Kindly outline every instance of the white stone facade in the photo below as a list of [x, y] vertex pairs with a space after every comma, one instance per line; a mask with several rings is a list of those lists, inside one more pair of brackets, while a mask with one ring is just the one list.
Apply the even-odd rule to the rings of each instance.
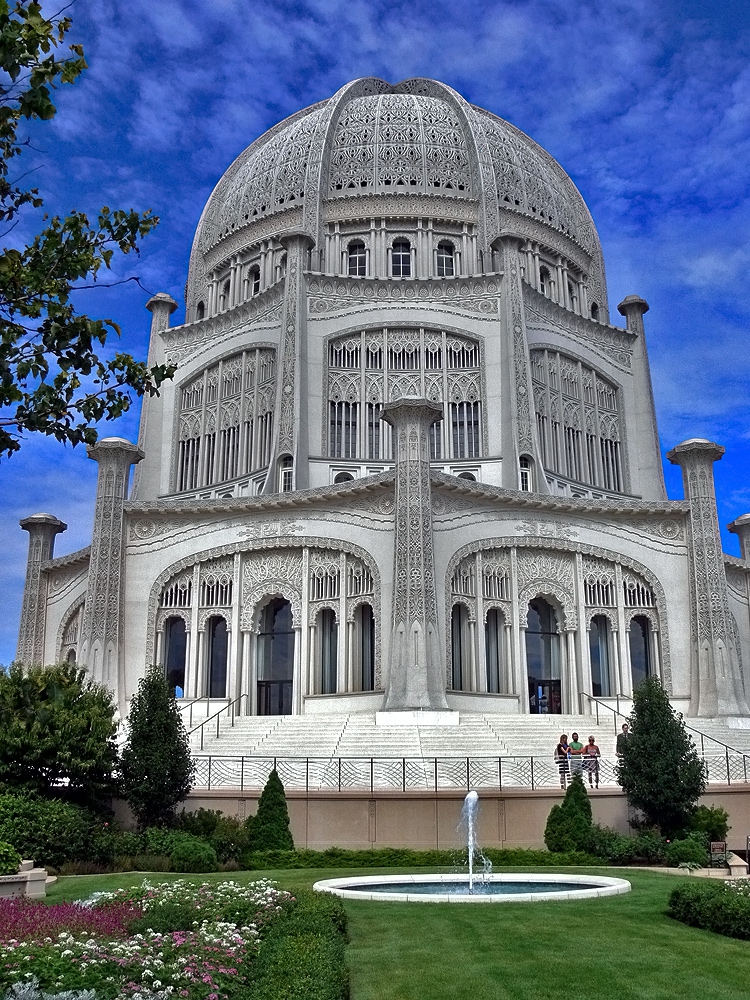
[[[750, 674], [750, 517], [736, 520], [743, 559], [721, 554], [711, 466], [724, 450], [700, 439], [681, 444], [668, 457], [683, 468], [686, 501], [666, 500], [643, 326], [646, 302], [631, 295], [618, 307], [626, 326], [609, 325], [604, 264], [595, 227], [581, 196], [559, 165], [517, 129], [433, 80], [418, 79], [395, 85], [363, 78], [281, 123], [254, 142], [228, 169], [204, 209], [191, 254], [184, 325], [168, 326], [177, 303], [164, 294], [153, 297], [150, 363], [175, 362], [179, 371], [158, 397], [144, 400], [139, 443], [107, 438], [89, 450], [100, 468], [92, 547], [54, 560], [54, 536], [66, 527], [50, 514], [26, 518], [30, 550], [18, 655], [28, 662], [76, 658], [113, 689], [124, 711], [147, 664], [162, 663], [183, 698], [240, 699], [239, 711], [261, 714], [459, 708], [487, 713], [588, 712], [589, 698], [627, 697], [644, 674], [660, 675], [676, 706], [691, 716], [746, 715]], [[136, 463], [132, 496], [125, 496], [130, 466]]]

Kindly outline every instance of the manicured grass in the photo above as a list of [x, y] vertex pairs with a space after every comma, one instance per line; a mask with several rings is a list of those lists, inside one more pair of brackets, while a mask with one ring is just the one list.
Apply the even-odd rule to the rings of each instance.
[[[350, 944], [347, 952], [352, 978], [352, 1000], [676, 1000], [747, 1000], [750, 944], [688, 927], [665, 916], [667, 898], [677, 879], [657, 872], [602, 868], [598, 871], [630, 879], [634, 890], [627, 895], [582, 902], [546, 902], [531, 904], [406, 904], [383, 902], [348, 902]], [[267, 876], [291, 891], [325, 877], [352, 876], [351, 869], [223, 873], [209, 876], [151, 875], [154, 881], [183, 876], [195, 881], [233, 879], [244, 882]], [[50, 900], [82, 898], [94, 890], [136, 884], [144, 876], [129, 874], [60, 879], [48, 895]]]

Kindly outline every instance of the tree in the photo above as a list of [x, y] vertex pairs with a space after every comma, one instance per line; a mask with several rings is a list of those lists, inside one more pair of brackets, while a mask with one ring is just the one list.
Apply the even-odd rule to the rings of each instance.
[[106, 806], [115, 789], [113, 774], [117, 760], [115, 708], [111, 695], [105, 688], [86, 679], [85, 670], [70, 664], [42, 667], [13, 664], [7, 672], [0, 673], [0, 787], [4, 791], [30, 791], [46, 798], [62, 798], [95, 808]]
[[592, 808], [583, 781], [579, 775], [574, 775], [569, 785], [562, 803], [552, 807], [546, 824], [544, 838], [548, 850], [555, 852], [587, 851], [592, 828]]
[[192, 787], [195, 765], [191, 757], [188, 736], [173, 693], [161, 668], [153, 665], [139, 682], [138, 690], [132, 700], [128, 720], [128, 736], [122, 752], [120, 766], [123, 794], [133, 810], [140, 828], [174, 824], [176, 806], [185, 799]]
[[268, 778], [258, 802], [258, 808], [250, 826], [250, 850], [255, 851], [278, 850], [294, 850], [293, 838], [290, 830], [288, 809], [283, 785], [274, 767]]
[[[99, 420], [116, 418], [130, 407], [132, 395], [155, 394], [163, 380], [174, 375], [173, 366], [160, 365], [149, 368], [121, 351], [108, 359], [98, 353], [112, 335], [121, 331], [111, 319], [96, 319], [77, 313], [70, 296], [77, 289], [96, 286], [102, 268], [109, 269], [115, 252], [138, 254], [138, 243], [159, 221], [150, 211], [143, 213], [102, 208], [95, 223], [76, 210], [63, 218], [42, 216], [45, 225], [29, 245], [0, 250], [0, 453], [13, 454], [25, 431], [38, 431], [69, 443], [94, 443], [98, 435], [92, 424]], [[72, 24], [67, 17], [44, 18], [37, 0], [0, 1], [0, 223], [8, 224], [3, 237], [14, 228], [20, 211], [41, 208], [43, 201], [37, 188], [24, 189], [9, 175], [28, 141], [18, 135], [23, 121], [52, 119], [57, 111], [50, 92], [60, 84], [73, 84], [86, 67], [82, 46], [73, 43], [60, 58], [58, 52]]]
[[687, 827], [706, 785], [705, 768], [685, 727], [682, 716], [674, 711], [664, 690], [657, 678], [647, 678], [635, 691], [631, 718], [632, 734], [623, 744], [617, 775], [630, 805], [641, 811], [647, 824], [658, 828], [665, 837], [672, 837]]

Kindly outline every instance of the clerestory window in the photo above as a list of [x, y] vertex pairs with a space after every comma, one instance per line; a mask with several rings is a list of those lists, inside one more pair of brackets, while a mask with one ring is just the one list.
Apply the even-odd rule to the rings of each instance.
[[437, 251], [437, 277], [453, 277], [455, 272], [454, 263], [454, 247], [449, 241], [442, 241], [438, 244]]
[[367, 258], [365, 244], [361, 241], [352, 241], [348, 247], [348, 276], [362, 277], [366, 276], [367, 270]]
[[409, 241], [405, 240], [397, 240], [393, 242], [392, 251], [392, 276], [395, 278], [405, 278], [411, 276], [411, 247]]

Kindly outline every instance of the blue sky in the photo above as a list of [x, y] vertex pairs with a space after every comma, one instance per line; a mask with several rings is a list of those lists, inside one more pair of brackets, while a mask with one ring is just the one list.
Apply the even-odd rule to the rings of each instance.
[[[379, 0], [200, 0], [78, 0], [71, 6], [72, 40], [83, 42], [90, 68], [75, 86], [60, 89], [58, 118], [32, 130], [34, 177], [51, 212], [117, 207], [152, 208], [163, 220], [144, 245], [142, 257], [117, 262], [114, 278], [137, 274], [148, 292], [167, 291], [181, 302], [192, 235], [208, 194], [235, 156], [265, 129], [290, 113], [331, 95], [351, 78], [374, 74], [392, 82], [418, 75], [444, 80], [471, 101], [507, 119], [537, 140], [562, 164], [582, 191], [598, 226], [606, 259], [612, 315], [623, 296], [636, 292], [651, 303], [646, 322], [661, 440], [665, 450], [693, 435], [711, 438], [726, 446], [727, 454], [715, 467], [722, 525], [750, 510], [750, 354], [747, 348], [750, 306], [750, 8], [745, 0], [491, 0], [383, 2]], [[4, 551], [0, 579], [5, 612], [0, 623], [0, 664], [14, 656], [28, 538], [16, 525], [21, 516], [49, 510], [70, 525], [58, 539], [57, 555], [84, 546], [90, 537], [97, 465], [83, 451], [31, 436], [18, 456], [0, 462], [0, 513]], [[117, 320], [123, 328], [121, 346], [144, 358], [150, 317], [143, 307], [149, 295], [132, 284], [80, 293], [80, 308]], [[136, 439], [137, 408], [103, 430]], [[682, 498], [679, 469], [666, 467], [669, 496]], [[738, 555], [736, 538], [725, 532], [725, 550]]]

